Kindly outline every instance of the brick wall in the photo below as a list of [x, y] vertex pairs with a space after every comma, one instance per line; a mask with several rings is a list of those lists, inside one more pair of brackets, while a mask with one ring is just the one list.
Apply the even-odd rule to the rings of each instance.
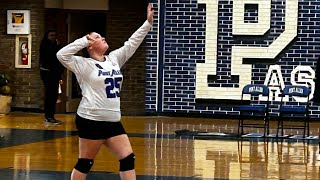
[[[232, 68], [237, 66], [238, 70], [244, 67], [247, 71], [245, 75], [249, 82], [261, 84], [265, 82], [268, 69], [272, 64], [280, 65], [284, 83], [291, 84], [291, 71], [299, 65], [308, 66], [315, 69], [316, 60], [319, 53], [320, 21], [318, 17], [320, 13], [318, 5], [320, 0], [307, 0], [298, 2], [297, 35], [276, 57], [263, 59], [257, 57], [250, 61], [244, 60], [245, 66], [240, 64], [235, 66], [232, 54], [234, 46], [255, 47], [268, 47], [284, 33], [287, 25], [293, 22], [285, 18], [286, 6], [293, 1], [271, 1], [270, 22], [270, 27], [264, 35], [256, 36], [236, 36], [232, 34], [233, 29], [233, 0], [219, 0], [217, 5], [216, 18], [217, 43], [214, 47], [206, 37], [206, 28], [216, 25], [212, 21], [206, 22], [208, 17], [208, 11], [212, 6], [213, 1], [201, 0], [166, 0], [164, 11], [165, 20], [162, 24], [158, 22], [158, 3], [154, 4], [156, 15], [153, 29], [147, 37], [146, 44], [147, 48], [146, 55], [144, 43], [130, 60], [123, 68], [124, 81], [122, 89], [122, 110], [124, 115], [142, 115], [145, 111], [150, 113], [159, 112], [234, 115], [238, 114], [233, 105], [225, 105], [225, 103], [238, 98], [231, 93], [237, 93], [242, 85], [241, 80], [244, 76], [233, 72]], [[14, 69], [15, 36], [6, 34], [6, 28], [0, 28], [0, 48], [2, 55], [0, 62], [0, 68], [4, 68], [14, 70], [15, 79], [13, 107], [32, 108], [41, 108], [42, 104], [41, 96], [43, 88], [39, 75], [38, 65], [39, 47], [44, 30], [44, 5], [42, 0], [31, 0], [27, 2], [20, 0], [1, 0], [0, 5], [0, 27], [6, 27], [6, 9], [31, 9], [32, 59], [32, 69]], [[111, 50], [122, 46], [124, 42], [145, 20], [146, 2], [142, 1], [135, 2], [121, 0], [117, 1], [110, 1], [110, 10], [107, 14], [107, 39]], [[245, 11], [244, 23], [252, 24], [260, 22], [261, 14], [256, 6], [250, 6]], [[216, 63], [207, 64], [207, 56], [211, 51], [215, 51]], [[319, 118], [320, 111], [318, 106], [312, 105], [312, 114]], [[215, 96], [226, 97], [220, 101], [208, 101], [204, 103], [198, 99], [218, 100]], [[197, 72], [202, 63], [208, 67], [204, 72]], [[161, 28], [158, 30], [158, 23], [164, 27], [161, 40]], [[231, 87], [236, 91], [227, 92], [222, 91]], [[203, 79], [198, 79], [202, 73], [206, 74]], [[247, 54], [259, 52], [256, 49]]]
[[[31, 108], [39, 108], [41, 103], [39, 94], [42, 94], [42, 83], [39, 76], [38, 60], [39, 54], [38, 50], [40, 42], [42, 37], [44, 26], [43, 24], [44, 20], [44, 0], [32, 0], [28, 1], [16, 0], [0, 0], [0, 50], [1, 54], [0, 63], [0, 68], [3, 69], [3, 68], [7, 69], [12, 70], [15, 79], [13, 91], [14, 95], [13, 102], [13, 107]], [[7, 18], [6, 9], [24, 9], [31, 10], [31, 23], [32, 45], [32, 52], [31, 61], [32, 59], [31, 69], [14, 69], [15, 57], [15, 35], [7, 35], [6, 30], [6, 16]]]
[[[298, 81], [298, 74], [291, 75], [292, 70], [300, 66], [315, 68], [320, 49], [320, 20], [316, 17], [320, 15], [319, 0], [292, 1], [274, 0], [270, 1], [270, 14], [266, 13], [265, 9], [259, 9], [259, 5], [246, 5], [242, 16], [232, 14], [235, 8], [241, 8], [245, 6], [235, 4], [235, 1], [229, 0], [210, 1], [206, 0], [166, 0], [164, 13], [165, 25], [163, 35], [163, 42], [155, 40], [157, 33], [161, 34], [161, 22], [159, 30], [155, 28], [148, 36], [147, 40], [146, 87], [146, 112], [151, 113], [157, 112], [166, 113], [192, 113], [206, 115], [216, 114], [225, 115], [238, 115], [234, 103], [239, 100], [241, 90], [245, 83], [263, 84], [271, 80], [266, 79], [270, 65], [279, 65], [285, 85], [291, 84], [292, 80]], [[318, 105], [312, 105], [312, 113], [315, 117], [319, 117], [319, 109]], [[163, 58], [156, 56], [158, 46], [163, 52]], [[269, 15], [270, 20], [266, 22], [261, 20]], [[312, 87], [312, 82], [303, 82], [299, 81]], [[310, 71], [297, 71], [310, 75]], [[262, 35], [257, 29], [262, 31], [268, 29]], [[289, 17], [297, 12], [297, 17]], [[260, 4], [260, 7], [268, 9]], [[269, 26], [264, 24], [270, 22]], [[286, 34], [286, 38], [281, 37]], [[155, 20], [158, 21], [158, 15]]]
[[[59, 37], [62, 43], [66, 44], [66, 27], [64, 26], [67, 10], [56, 10], [54, 9], [44, 10], [44, 0], [32, 0], [27, 2], [20, 0], [2, 0], [0, 3], [0, 27], [7, 27], [6, 26], [6, 9], [27, 9], [31, 10], [31, 23], [32, 45], [32, 69], [14, 69], [15, 53], [15, 35], [7, 35], [5, 28], [0, 28], [0, 49], [2, 53], [2, 57], [0, 60], [0, 69], [10, 69], [15, 76], [13, 106], [11, 107], [19, 109], [43, 109], [43, 85], [39, 75], [39, 68], [38, 64], [39, 58], [39, 49], [40, 43], [46, 28], [54, 28], [58, 30]], [[141, 26], [146, 19], [146, 1], [135, 2], [120, 0], [120, 1], [110, 1], [110, 11], [107, 12], [107, 39], [111, 50], [121, 47], [134, 31]], [[124, 115], [140, 115], [144, 114], [145, 76], [144, 72], [145, 66], [145, 49], [144, 42], [131, 59], [123, 68], [124, 81], [121, 95], [122, 99], [121, 106]], [[59, 113], [63, 111], [58, 109]]]
[[[146, 5], [145, 1], [129, 1], [120, 0], [116, 1], [110, 1], [110, 9], [107, 14], [107, 28], [106, 39], [110, 47], [110, 50], [113, 50], [122, 46], [125, 41], [141, 26], [146, 19]], [[124, 66], [122, 69], [122, 73], [124, 78], [121, 91], [121, 107], [123, 115], [143, 115], [144, 113], [145, 82], [145, 46], [143, 42], [140, 47], [133, 56]]]

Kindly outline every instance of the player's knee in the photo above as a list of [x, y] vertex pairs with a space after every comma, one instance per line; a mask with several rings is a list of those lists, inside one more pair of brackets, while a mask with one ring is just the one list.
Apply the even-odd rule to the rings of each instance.
[[132, 152], [131, 154], [124, 158], [118, 161], [120, 161], [120, 171], [127, 171], [132, 170], [136, 167], [134, 167], [135, 156]]
[[79, 158], [77, 163], [74, 168], [80, 172], [86, 174], [88, 173], [93, 165], [94, 162], [93, 159], [91, 159]]

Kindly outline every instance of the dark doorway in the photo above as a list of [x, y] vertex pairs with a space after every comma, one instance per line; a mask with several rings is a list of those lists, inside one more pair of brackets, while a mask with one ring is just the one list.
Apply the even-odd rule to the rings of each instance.
[[[46, 9], [44, 22], [45, 28], [44, 26], [45, 31], [41, 33], [45, 34], [46, 31], [54, 29], [57, 33], [57, 38], [62, 45], [65, 45], [67, 42], [67, 28], [66, 19], [67, 15], [65, 11], [66, 10], [58, 9]], [[66, 87], [65, 83], [61, 85], [62, 92], [59, 96], [60, 103], [56, 103], [56, 113], [65, 113], [66, 111]], [[62, 80], [66, 83], [66, 76], [64, 75]], [[41, 99], [45, 98], [43, 92], [43, 96]], [[64, 73], [65, 75], [66, 73], [66, 69]]]
[[[68, 42], [71, 42], [77, 39], [82, 37], [91, 32], [98, 32], [101, 36], [105, 37], [106, 31], [106, 11], [101, 12], [97, 11], [92, 12], [90, 11], [71, 11], [68, 16]], [[75, 112], [78, 106], [81, 99], [81, 91], [75, 76], [72, 72], [68, 71], [67, 93], [66, 112]], [[82, 51], [78, 53], [82, 56]]]

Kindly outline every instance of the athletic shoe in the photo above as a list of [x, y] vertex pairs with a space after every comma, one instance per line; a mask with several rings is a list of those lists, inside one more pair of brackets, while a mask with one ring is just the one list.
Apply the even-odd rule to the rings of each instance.
[[52, 123], [53, 124], [58, 125], [62, 123], [61, 121], [53, 118], [45, 118], [44, 122], [48, 123]]

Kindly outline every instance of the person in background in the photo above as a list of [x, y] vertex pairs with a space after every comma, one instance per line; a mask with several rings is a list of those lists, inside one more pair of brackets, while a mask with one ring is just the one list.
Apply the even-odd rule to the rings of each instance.
[[[71, 180], [84, 180], [93, 165], [95, 157], [103, 145], [107, 147], [116, 157], [120, 162], [120, 176], [122, 180], [135, 180], [136, 176], [134, 164], [135, 156], [128, 137], [120, 121], [121, 117], [120, 104], [120, 91], [123, 78], [120, 69], [124, 64], [135, 52], [142, 42], [152, 26], [154, 12], [150, 3], [147, 9], [147, 19], [141, 27], [126, 41], [122, 47], [111, 52], [107, 56], [105, 53], [109, 47], [104, 37], [94, 31], [83, 37], [78, 39], [61, 49], [57, 54], [58, 60], [68, 69], [75, 73], [81, 89], [82, 95], [82, 99], [78, 108], [75, 122], [78, 130], [79, 138], [79, 155], [78, 160], [71, 174]], [[89, 58], [74, 55], [83, 48], [86, 48], [89, 54]]]
[[62, 76], [64, 68], [57, 58], [56, 54], [62, 47], [56, 37], [56, 30], [48, 30], [45, 34], [41, 42], [40, 47], [40, 75], [45, 87], [44, 111], [45, 117], [43, 122], [49, 123], [56, 124], [61, 124], [61, 121], [54, 118], [56, 108], [56, 104], [58, 97], [59, 83], [62, 83]]

